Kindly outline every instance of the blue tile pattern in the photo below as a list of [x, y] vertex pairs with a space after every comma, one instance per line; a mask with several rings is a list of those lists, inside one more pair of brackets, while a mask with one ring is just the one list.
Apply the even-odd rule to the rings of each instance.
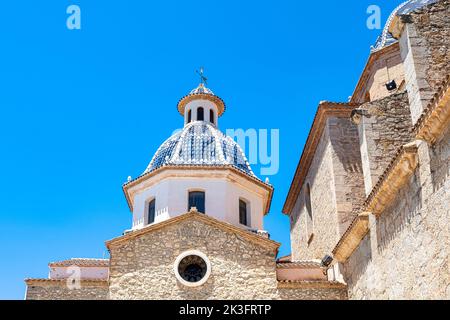
[[397, 38], [396, 40], [389, 31], [389, 27], [391, 23], [395, 16], [408, 14], [424, 6], [437, 2], [439, 0], [410, 0], [404, 2], [394, 9], [394, 10], [390, 15], [386, 23], [380, 36], [377, 38], [376, 43], [372, 46], [371, 51], [374, 52], [379, 50], [396, 42], [397, 42]]
[[150, 172], [167, 165], [176, 166], [226, 166], [230, 165], [252, 177], [256, 178], [240, 146], [232, 139], [224, 134], [214, 126], [205, 121], [197, 121], [187, 124], [181, 131], [176, 133], [163, 143], [157, 151], [144, 173]]

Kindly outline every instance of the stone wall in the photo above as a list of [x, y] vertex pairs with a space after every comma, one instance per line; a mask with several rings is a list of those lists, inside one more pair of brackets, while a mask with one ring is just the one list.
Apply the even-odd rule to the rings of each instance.
[[412, 129], [410, 112], [407, 93], [403, 93], [395, 94], [382, 99], [364, 104], [356, 110], [353, 116], [354, 121], [358, 123], [361, 156], [365, 191], [367, 196], [371, 192], [373, 187], [390, 162], [393, 158], [399, 147], [411, 141], [412, 137], [411, 129]]
[[[303, 186], [291, 214], [291, 247], [293, 260], [322, 259], [324, 255], [330, 253], [340, 237], [345, 231], [354, 217], [361, 207], [364, 197], [363, 180], [359, 150], [359, 141], [357, 127], [347, 118], [329, 117], [327, 121]], [[313, 222], [313, 237], [309, 238], [307, 223], [307, 211], [305, 203], [306, 184], [310, 184]]]
[[[338, 222], [336, 212], [337, 212], [333, 174], [333, 152], [329, 137], [329, 133], [328, 126], [325, 127], [310, 166], [309, 171], [295, 204], [291, 214], [290, 235], [291, 233], [291, 256], [294, 261], [301, 260], [322, 259], [324, 255], [332, 250], [333, 246], [338, 241]], [[313, 238], [309, 239], [307, 224], [307, 212], [305, 201], [306, 185], [309, 184], [311, 189], [311, 201], [313, 220]]]
[[[359, 150], [359, 138], [357, 126], [352, 122], [350, 118], [329, 118], [327, 123], [329, 128], [329, 136], [331, 145], [333, 150], [332, 155], [333, 175], [336, 203], [338, 229], [339, 237], [345, 232], [357, 213], [359, 213], [362, 207], [364, 196], [364, 188], [362, 187], [364, 183], [362, 168], [361, 158]], [[321, 223], [325, 223], [329, 217], [325, 217]]]
[[[280, 299], [288, 296], [297, 299], [309, 299], [314, 290], [303, 290], [290, 289], [293, 295], [286, 294], [283, 290], [279, 291], [276, 276], [276, 249], [263, 246], [250, 241], [232, 232], [225, 231], [218, 227], [193, 218], [190, 218], [157, 230], [152, 231], [110, 246], [111, 260], [109, 298], [114, 299], [268, 299]], [[174, 271], [174, 262], [178, 255], [187, 250], [193, 249], [201, 251], [209, 258], [212, 268], [211, 274], [206, 283], [198, 287], [188, 287], [180, 283], [176, 278]], [[315, 294], [330, 299], [336, 299], [336, 291], [328, 288], [318, 288]]]
[[450, 47], [449, 43], [450, 35], [450, 0], [442, 0], [427, 6], [402, 18], [405, 25], [400, 41], [401, 52], [404, 63], [406, 86], [408, 91], [411, 108], [412, 121], [415, 123], [430, 100], [436, 92], [440, 84], [450, 72]]
[[108, 293], [108, 285], [106, 281], [97, 283], [81, 283], [81, 288], [72, 290], [68, 288], [65, 280], [59, 281], [45, 280], [34, 283], [28, 283], [27, 287], [26, 298], [28, 300], [103, 300], [107, 299]]
[[[387, 90], [386, 85], [389, 81], [395, 80], [398, 88], [404, 80], [404, 70], [399, 48], [395, 45], [396, 50], [385, 48], [387, 54], [382, 54], [373, 64], [371, 67], [369, 80], [365, 87], [369, 94], [370, 101], [381, 99], [396, 92], [394, 91], [391, 92]], [[363, 100], [358, 100], [361, 102], [368, 102]]]
[[424, 141], [419, 144], [419, 167], [411, 178], [409, 184], [400, 190], [395, 202], [377, 219], [371, 225], [372, 229], [343, 267], [344, 275], [349, 287], [349, 298], [354, 299], [450, 299], [450, 284], [449, 261], [450, 234], [448, 224], [450, 213], [450, 180], [448, 179], [450, 171], [450, 134], [448, 131], [441, 140], [434, 147], [429, 147]]
[[344, 285], [339, 287], [317, 288], [278, 288], [280, 298], [283, 300], [344, 300], [348, 300], [347, 289]]

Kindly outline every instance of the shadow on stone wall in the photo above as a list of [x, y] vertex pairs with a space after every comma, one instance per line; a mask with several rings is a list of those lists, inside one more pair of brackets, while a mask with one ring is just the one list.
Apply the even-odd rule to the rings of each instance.
[[433, 147], [429, 148], [430, 163], [431, 175], [431, 179], [433, 187], [433, 193], [442, 188], [445, 182], [448, 178], [450, 174], [450, 131], [448, 128], [446, 133], [441, 140], [436, 143]]
[[380, 254], [388, 247], [392, 240], [396, 238], [411, 221], [416, 215], [420, 213], [422, 206], [422, 190], [418, 170], [416, 170], [415, 174], [411, 176], [409, 182], [398, 192], [396, 200], [391, 206], [387, 208], [377, 220], [377, 236], [378, 244], [377, 249]]

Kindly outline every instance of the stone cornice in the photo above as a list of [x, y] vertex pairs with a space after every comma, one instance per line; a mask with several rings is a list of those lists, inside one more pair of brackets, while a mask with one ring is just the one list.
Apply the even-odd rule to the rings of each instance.
[[364, 212], [356, 216], [349, 227], [343, 235], [332, 252], [334, 257], [337, 261], [342, 263], [346, 261], [351, 255], [358, 246], [361, 241], [369, 231], [369, 213]]
[[218, 109], [218, 116], [220, 116], [224, 113], [225, 109], [225, 104], [223, 100], [219, 97], [215, 95], [211, 94], [201, 93], [197, 93], [195, 94], [191, 94], [184, 97], [180, 99], [178, 103], [177, 108], [180, 114], [184, 116], [185, 106], [190, 102], [196, 100], [207, 100], [212, 102], [215, 103]]
[[294, 176], [282, 211], [286, 214], [290, 214], [294, 206], [312, 162], [316, 150], [323, 132], [326, 122], [329, 117], [339, 117], [341, 118], [350, 117], [352, 111], [359, 104], [347, 103], [320, 102], [317, 111], [304, 148]]
[[418, 164], [418, 158], [417, 154], [418, 150], [416, 140], [399, 148], [398, 152], [379, 179], [364, 203], [365, 212], [360, 213], [352, 222], [340, 239], [332, 252], [334, 260], [343, 263], [348, 259], [369, 231], [369, 215], [372, 213], [377, 216], [381, 215], [386, 208], [394, 201], [399, 191], [408, 181], [413, 174]]
[[123, 243], [135, 238], [151, 232], [157, 231], [185, 220], [190, 219], [200, 221], [208, 225], [219, 228], [224, 231], [239, 235], [244, 239], [261, 246], [274, 250], [277, 254], [280, 243], [274, 241], [263, 237], [246, 230], [216, 219], [210, 216], [198, 212], [192, 209], [190, 212], [159, 222], [131, 232], [125, 235], [106, 241], [106, 246], [109, 250], [115, 246], [119, 246]]
[[446, 80], [444, 81], [439, 90], [435, 95], [417, 122], [414, 128], [414, 132], [417, 139], [423, 140], [432, 145], [439, 139], [448, 127], [450, 122], [450, 76], [447, 76]]
[[394, 158], [381, 176], [364, 203], [365, 210], [373, 213], [378, 217], [385, 209], [385, 208], [391, 204], [397, 195], [400, 188], [405, 184], [406, 184], [409, 178], [414, 172], [418, 164], [418, 158], [417, 153], [418, 149], [415, 141], [401, 147]]
[[286, 280], [279, 280], [278, 283], [277, 287], [280, 289], [292, 289], [315, 288], [334, 288], [343, 289], [347, 288], [347, 285], [343, 283], [335, 281], [308, 281], [302, 280], [298, 281]]
[[[67, 286], [67, 279], [53, 279], [33, 278], [28, 278], [24, 280], [28, 287], [29, 286], [39, 286], [43, 287], [56, 286]], [[107, 287], [108, 285], [108, 280], [104, 279], [81, 279], [83, 280], [79, 280], [81, 286], [98, 287]]]
[[296, 261], [294, 262], [277, 262], [276, 266], [278, 270], [279, 269], [306, 269], [317, 268], [321, 268], [321, 264], [319, 262], [313, 261]]
[[187, 166], [176, 165], [172, 166], [164, 166], [153, 171], [148, 172], [129, 182], [124, 184], [122, 188], [130, 210], [132, 211], [133, 205], [133, 197], [129, 191], [135, 186], [142, 183], [147, 180], [160, 174], [166, 173], [171, 170], [176, 171], [188, 172], [190, 170], [205, 170], [210, 172], [213, 171], [219, 171], [228, 172], [244, 179], [263, 189], [267, 192], [267, 196], [265, 199], [264, 210], [264, 214], [267, 214], [270, 210], [271, 203], [274, 189], [271, 185], [266, 183], [255, 177], [253, 177], [241, 171], [230, 165], [220, 165], [216, 166], [204, 165], [197, 165]]
[[85, 267], [108, 267], [109, 265], [109, 259], [81, 258], [73, 258], [65, 260], [61, 261], [51, 262], [47, 265], [50, 267], [68, 267], [72, 266]]

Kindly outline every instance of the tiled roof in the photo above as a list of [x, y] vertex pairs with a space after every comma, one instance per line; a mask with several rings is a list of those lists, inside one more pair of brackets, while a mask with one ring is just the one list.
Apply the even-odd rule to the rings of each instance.
[[162, 144], [156, 152], [143, 174], [148, 173], [165, 166], [221, 166], [230, 165], [250, 176], [256, 178], [255, 174], [253, 173], [245, 155], [240, 146], [232, 139], [224, 134], [214, 126], [204, 121], [196, 121], [188, 124], [179, 132], [172, 136]]
[[90, 267], [108, 267], [109, 265], [109, 259], [84, 258], [71, 258], [71, 259], [49, 263], [49, 267], [67, 267], [71, 266]]
[[208, 100], [216, 104], [218, 108], [218, 116], [220, 116], [224, 113], [226, 108], [225, 103], [221, 98], [213, 93], [213, 91], [206, 87], [201, 83], [199, 86], [192, 90], [191, 90], [189, 94], [181, 98], [178, 103], [177, 108], [181, 115], [184, 115], [185, 107], [188, 103], [194, 100], [200, 99], [201, 100]]
[[393, 43], [397, 42], [397, 38], [396, 40], [389, 31], [389, 27], [396, 16], [404, 15], [408, 14], [425, 6], [436, 2], [439, 0], [410, 0], [402, 3], [394, 9], [387, 20], [385, 25], [381, 34], [372, 48], [372, 52], [377, 51]]
[[284, 256], [283, 256], [277, 259], [277, 262], [290, 262], [291, 260], [291, 254], [288, 255]]

